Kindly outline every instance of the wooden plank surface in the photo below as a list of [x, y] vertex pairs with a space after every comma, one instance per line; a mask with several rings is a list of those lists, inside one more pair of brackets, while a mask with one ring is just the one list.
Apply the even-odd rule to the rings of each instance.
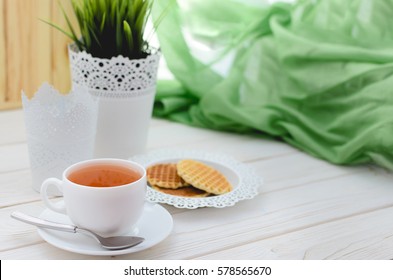
[[7, 67], [7, 75], [8, 79], [7, 88], [7, 94], [9, 102], [18, 102], [21, 98], [21, 91], [24, 90], [30, 97], [38, 88], [42, 82], [51, 80], [50, 57], [50, 31], [50, 27], [42, 23], [38, 18], [50, 18], [50, 14], [51, 0], [31, 0], [27, 1], [23, 0], [6, 0], [5, 8], [7, 36], [6, 45]]
[[[53, 28], [50, 29], [51, 41], [51, 64], [52, 78], [51, 82], [54, 86], [57, 89], [61, 92], [65, 93], [69, 92], [71, 87], [70, 70], [67, 45], [72, 41], [69, 38], [59, 31]], [[66, 28], [66, 22], [64, 17], [61, 11], [60, 4], [61, 4], [73, 24], [77, 21], [73, 15], [71, 1], [67, 0], [62, 0], [60, 1], [51, 1], [51, 21], [62, 27]]]
[[[369, 187], [368, 175], [356, 179], [352, 184], [362, 186], [356, 194], [350, 190], [354, 187], [346, 188], [346, 193], [337, 194], [348, 182], [353, 181], [353, 176], [341, 183], [333, 182], [330, 186], [330, 196], [325, 192], [327, 183], [267, 194], [261, 195], [253, 200], [241, 202], [237, 206], [223, 209], [210, 209], [186, 210], [173, 214], [175, 227], [171, 235], [164, 241], [152, 249], [130, 255], [115, 257], [121, 259], [224, 259], [252, 259], [275, 258], [279, 259], [320, 258], [334, 258], [332, 252], [350, 252], [352, 258], [356, 258], [356, 251], [350, 251], [347, 247], [349, 241], [363, 240], [364, 244], [376, 245], [371, 241], [377, 238], [383, 239], [391, 233], [392, 225], [382, 221], [392, 215], [392, 189], [385, 198], [375, 194], [382, 189], [390, 189], [391, 180], [387, 178], [380, 181], [380, 187], [375, 189]], [[19, 222], [10, 221], [4, 226], [5, 231], [14, 232], [30, 238], [10, 238], [8, 234], [0, 239], [0, 244], [7, 246], [0, 256], [7, 258], [17, 258], [21, 247], [28, 247], [29, 255], [33, 258], [40, 257], [46, 245], [35, 232], [34, 226], [22, 226]], [[0, 211], [0, 219], [7, 218], [10, 212], [17, 209], [31, 213], [39, 213], [43, 207], [41, 202], [8, 207]], [[63, 259], [79, 259], [79, 255], [58, 250], [58, 255], [51, 257]], [[334, 250], [328, 245], [341, 237], [345, 240], [336, 244]], [[383, 253], [384, 258], [391, 258], [393, 253], [386, 249]], [[320, 196], [303, 194], [312, 189]], [[283, 249], [268, 252], [272, 245]], [[270, 248], [263, 245], [270, 240]], [[367, 255], [362, 254], [359, 258], [367, 259]], [[317, 246], [321, 246], [320, 250], [312, 251]], [[389, 238], [386, 245], [392, 246]], [[351, 203], [354, 199], [362, 203]], [[367, 250], [376, 251], [375, 246]], [[372, 258], [378, 258], [378, 254], [374, 254]], [[349, 236], [353, 236], [354, 240], [349, 240]], [[290, 249], [285, 250], [285, 243]], [[296, 239], [296, 244], [290, 245]], [[359, 244], [352, 248], [359, 248]], [[106, 256], [99, 259], [108, 259]]]
[[349, 167], [333, 165], [305, 154], [283, 143], [254, 136], [220, 132], [192, 127], [157, 119], [152, 119], [147, 149], [168, 148], [195, 149], [228, 154], [252, 168], [263, 177], [265, 182], [258, 196], [251, 200], [241, 201], [234, 206], [221, 209], [203, 208], [193, 210], [181, 209], [163, 204], [174, 218], [174, 228], [169, 237], [152, 248], [137, 253], [113, 257], [101, 257], [76, 254], [55, 248], [41, 239], [34, 227], [12, 220], [9, 216], [12, 211], [18, 210], [38, 216], [44, 208], [39, 195], [30, 188], [29, 166], [21, 110], [0, 113], [0, 130], [6, 128], [11, 136], [2, 136], [0, 143], [0, 219], [2, 225], [0, 232], [0, 259], [7, 259], [393, 259], [393, 225], [389, 222], [393, 217], [393, 173], [374, 166]]
[[5, 0], [0, 0], [0, 104], [4, 104], [6, 101], [7, 76], [6, 73], [6, 58], [5, 51], [6, 43], [5, 45], [6, 39], [5, 24], [6, 16], [4, 10]]
[[[70, 40], [65, 35], [39, 20], [41, 19], [55, 22], [65, 28], [65, 21], [60, 8], [58, 1], [46, 0], [0, 0], [0, 110], [12, 109], [21, 107], [21, 90], [24, 90], [28, 96], [32, 96], [43, 82], [49, 82], [62, 92], [68, 92], [70, 88], [70, 71], [68, 60], [67, 44]], [[71, 15], [72, 11], [70, 1], [65, 0], [60, 1], [64, 7], [65, 11]]]
[[[393, 223], [386, 223], [386, 217], [393, 217], [393, 208], [391, 207], [328, 222], [297, 231], [231, 248], [213, 253], [202, 257], [204, 259], [241, 259], [245, 258], [260, 259], [370, 259], [393, 259]], [[378, 229], [377, 234], [375, 229]]]

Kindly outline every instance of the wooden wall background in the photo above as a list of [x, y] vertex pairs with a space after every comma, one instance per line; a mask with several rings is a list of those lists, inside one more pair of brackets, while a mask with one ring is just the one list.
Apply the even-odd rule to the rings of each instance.
[[[57, 30], [39, 20], [40, 19], [48, 20], [65, 27], [65, 22], [57, 0], [0, 0], [0, 110], [17, 108], [21, 107], [21, 91], [24, 90], [28, 96], [32, 96], [43, 82], [49, 82], [62, 92], [67, 92], [70, 88], [70, 72], [68, 62], [67, 44], [71, 41], [67, 37]], [[68, 14], [72, 14], [72, 10], [70, 0], [59, 0]]]

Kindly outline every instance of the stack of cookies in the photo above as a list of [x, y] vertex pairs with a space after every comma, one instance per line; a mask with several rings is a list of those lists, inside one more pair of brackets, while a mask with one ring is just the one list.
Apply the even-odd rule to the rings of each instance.
[[172, 195], [187, 197], [205, 197], [213, 195], [220, 195], [230, 192], [233, 188], [232, 186], [222, 173], [215, 169], [199, 161], [189, 159], [185, 159], [175, 163], [161, 163], [153, 165], [147, 168], [147, 179], [151, 187], [158, 191]]

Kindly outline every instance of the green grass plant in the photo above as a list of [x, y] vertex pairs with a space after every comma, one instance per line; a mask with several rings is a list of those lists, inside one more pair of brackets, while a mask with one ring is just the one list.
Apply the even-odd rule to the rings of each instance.
[[[66, 13], [60, 3], [60, 6], [64, 15], [69, 31], [65, 30], [56, 24], [46, 21], [44, 21], [57, 29], [73, 40], [77, 48], [81, 51], [85, 51], [96, 57], [105, 58], [109, 58], [120, 55], [132, 59], [145, 58], [149, 53], [149, 44], [144, 37], [147, 22], [152, 10], [153, 0], [71, 0], [72, 6], [76, 17], [79, 30], [72, 25], [70, 18]], [[155, 22], [152, 26], [157, 27], [159, 23]]]

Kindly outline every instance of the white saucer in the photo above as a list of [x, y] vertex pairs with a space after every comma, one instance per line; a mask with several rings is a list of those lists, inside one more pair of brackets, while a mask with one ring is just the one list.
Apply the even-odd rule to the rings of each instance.
[[[92, 238], [83, 234], [76, 233], [70, 233], [47, 229], [38, 228], [38, 232], [41, 237], [50, 244], [64, 250], [76, 253], [91, 255], [111, 256], [132, 253], [144, 250], [157, 244], [166, 238], [171, 232], [173, 225], [173, 221], [171, 216], [166, 209], [159, 205], [147, 203], [143, 213], [135, 228], [135, 232], [130, 233], [130, 235], [134, 235], [136, 231], [138, 236], [145, 238], [145, 241], [135, 247], [119, 250], [108, 250], [103, 248]], [[40, 218], [55, 222], [72, 224], [68, 216], [46, 209], [41, 213]]]

